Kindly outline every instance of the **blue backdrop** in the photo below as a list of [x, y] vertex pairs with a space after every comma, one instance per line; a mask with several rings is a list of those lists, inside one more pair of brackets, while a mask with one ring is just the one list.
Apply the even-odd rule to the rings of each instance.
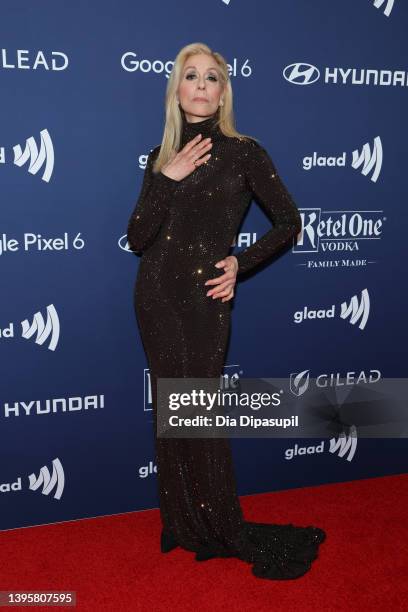
[[[187, 0], [149, 3], [126, 0], [81, 3], [41, 0], [33, 5], [3, 0], [0, 12], [1, 55], [0, 60], [1, 104], [0, 172], [1, 190], [0, 260], [2, 297], [0, 304], [0, 497], [1, 511], [0, 530], [157, 507], [149, 375], [133, 309], [133, 288], [140, 259], [126, 248], [126, 227], [140, 189], [148, 152], [161, 141], [164, 122], [164, 93], [174, 58], [182, 46], [202, 40], [228, 60], [233, 88], [237, 130], [257, 137], [271, 156], [301, 212], [304, 228], [297, 245], [238, 285], [234, 302], [231, 339], [224, 371], [246, 377], [311, 377], [377, 372], [383, 377], [406, 377], [406, 228], [407, 102], [408, 88], [407, 43], [408, 5], [401, 0], [346, 0], [339, 2], [212, 0], [204, 4]], [[295, 440], [232, 440], [240, 495], [404, 472], [406, 465], [406, 439], [379, 440], [359, 439], [353, 451], [327, 439], [319, 452], [287, 458]], [[270, 222], [255, 203], [241, 226], [235, 249], [244, 248], [270, 228]], [[334, 305], [336, 317], [296, 320], [295, 313], [330, 308]], [[298, 445], [316, 447], [320, 440], [297, 440]]]

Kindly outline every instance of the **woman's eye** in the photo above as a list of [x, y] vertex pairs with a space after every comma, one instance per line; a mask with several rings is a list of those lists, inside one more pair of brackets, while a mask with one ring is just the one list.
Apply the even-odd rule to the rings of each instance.
[[[191, 74], [186, 75], [186, 79], [192, 80], [190, 78], [190, 77], [194, 77], [197, 76], [193, 73], [189, 73]], [[214, 75], [209, 75], [209, 78], [214, 81], [217, 81], [217, 77]]]

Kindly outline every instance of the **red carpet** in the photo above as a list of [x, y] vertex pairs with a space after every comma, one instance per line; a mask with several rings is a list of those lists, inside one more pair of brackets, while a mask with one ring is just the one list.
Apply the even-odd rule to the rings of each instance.
[[75, 590], [77, 594], [77, 610], [97, 612], [108, 611], [205, 611], [209, 610], [238, 611], [307, 611], [408, 610], [408, 590], [408, 475], [399, 475], [243, 497], [241, 501], [246, 520], [320, 526], [327, 532], [327, 539], [320, 547], [320, 553], [307, 574], [297, 580], [275, 581], [260, 579], [251, 574], [251, 565], [237, 559], [213, 559], [203, 562], [195, 561], [193, 553], [178, 549], [162, 555], [159, 548], [160, 520], [158, 509], [111, 516], [1, 532], [0, 557], [1, 561], [0, 590]]

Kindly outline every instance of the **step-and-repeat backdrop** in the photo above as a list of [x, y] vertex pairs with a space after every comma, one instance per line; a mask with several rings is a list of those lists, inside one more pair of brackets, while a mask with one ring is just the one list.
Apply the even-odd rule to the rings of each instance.
[[[158, 507], [149, 372], [133, 308], [133, 290], [140, 258], [127, 248], [126, 227], [140, 190], [147, 154], [163, 137], [165, 87], [178, 49], [191, 42], [204, 42], [227, 59], [233, 88], [237, 130], [257, 137], [269, 153], [302, 214], [303, 230], [297, 241], [283, 255], [238, 284], [232, 312], [232, 331], [224, 373], [242, 377], [291, 377], [293, 393], [301, 393], [309, 383], [332, 389], [342, 380], [369, 386], [382, 378], [406, 376], [407, 147], [408, 53], [408, 5], [401, 0], [251, 2], [236, 0], [138, 2], [127, 0], [74, 3], [45, 0], [32, 4], [4, 1], [1, 8], [0, 253], [1, 285], [0, 316], [0, 529], [7, 529]], [[369, 439], [354, 436], [328, 439], [232, 439], [240, 495], [405, 472], [405, 438]], [[255, 242], [271, 225], [260, 206], [253, 202], [234, 242], [234, 252]]]

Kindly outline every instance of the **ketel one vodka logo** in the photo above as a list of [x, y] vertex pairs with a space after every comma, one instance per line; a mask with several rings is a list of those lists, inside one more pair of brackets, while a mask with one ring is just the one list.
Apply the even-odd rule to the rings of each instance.
[[[365, 176], [369, 175], [372, 182], [377, 182], [382, 168], [383, 158], [383, 151], [381, 139], [378, 135], [374, 141], [372, 150], [369, 143], [365, 143], [360, 150], [356, 149], [352, 151], [351, 167], [359, 171]], [[303, 169], [308, 171], [314, 168], [322, 168], [345, 167], [347, 164], [347, 153], [345, 150], [341, 155], [335, 156], [327, 156], [321, 155], [316, 152], [309, 156], [305, 156], [302, 161], [302, 165]]]
[[[60, 324], [57, 312], [53, 304], [47, 306], [47, 317], [45, 321], [41, 312], [36, 312], [31, 322], [27, 319], [21, 321], [22, 331], [22, 337], [26, 339], [30, 339], [35, 336], [34, 343], [41, 345], [47, 342], [47, 349], [54, 351], [56, 348], [59, 340], [60, 330]], [[10, 338], [14, 338], [14, 323], [10, 322], [8, 326], [0, 328], [0, 340]]]
[[[52, 474], [47, 466], [43, 466], [40, 470], [38, 477], [35, 473], [31, 473], [28, 477], [29, 485], [28, 489], [35, 491], [39, 490], [44, 495], [52, 495], [56, 499], [60, 500], [63, 493], [65, 482], [65, 477], [63, 467], [58, 457], [52, 461]], [[7, 483], [0, 483], [0, 493], [4, 493], [18, 491], [22, 491], [22, 478], [18, 477], [15, 482]]]
[[[348, 302], [341, 302], [341, 309], [339, 315], [342, 319], [348, 320], [350, 324], [354, 325], [358, 323], [359, 330], [364, 330], [368, 319], [370, 308], [370, 302], [368, 290], [366, 288], [361, 291], [360, 301], [355, 294]], [[336, 315], [336, 304], [332, 304], [329, 308], [311, 308], [307, 305], [302, 310], [294, 312], [294, 323], [301, 323], [306, 320], [323, 319], [333, 319]]]
[[[28, 172], [34, 175], [38, 173], [42, 170], [40, 177], [44, 182], [49, 182], [54, 168], [54, 147], [49, 133], [47, 129], [43, 129], [40, 133], [40, 150], [33, 136], [29, 137], [26, 141], [24, 152], [19, 143], [13, 147], [14, 155], [14, 164], [20, 167], [24, 166], [28, 162]], [[4, 151], [1, 152], [4, 159]]]
[[345, 253], [359, 251], [359, 241], [379, 240], [382, 236], [384, 222], [386, 218], [381, 210], [363, 211], [344, 210], [334, 211], [325, 211], [320, 208], [299, 208], [302, 224], [302, 230], [291, 250], [295, 253], [311, 253], [326, 252]]
[[[237, 383], [243, 374], [243, 370], [239, 366], [239, 364], [230, 364], [224, 366], [224, 370], [220, 377], [221, 388], [225, 390], [232, 389], [236, 389]], [[151, 372], [149, 368], [144, 368], [144, 403], [143, 401], [144, 411], [151, 411], [153, 405], [152, 382]]]
[[383, 14], [388, 17], [389, 17], [393, 8], [395, 0], [373, 0], [374, 6], [375, 8], [380, 9], [383, 7]]

